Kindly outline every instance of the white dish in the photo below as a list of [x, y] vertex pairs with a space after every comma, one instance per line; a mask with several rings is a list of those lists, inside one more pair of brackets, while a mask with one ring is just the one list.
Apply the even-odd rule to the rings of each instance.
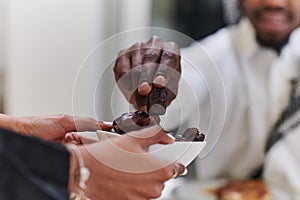
[[[175, 142], [172, 144], [167, 145], [157, 144], [151, 145], [149, 148], [149, 153], [150, 153], [154, 156], [166, 161], [171, 162], [178, 162], [186, 166], [188, 166], [197, 156], [203, 149], [205, 147], [206, 143], [205, 141], [201, 142]], [[117, 137], [121, 136], [121, 135], [114, 133], [100, 130], [96, 132], [98, 137], [101, 140], [99, 141], [104, 140], [110, 138]]]

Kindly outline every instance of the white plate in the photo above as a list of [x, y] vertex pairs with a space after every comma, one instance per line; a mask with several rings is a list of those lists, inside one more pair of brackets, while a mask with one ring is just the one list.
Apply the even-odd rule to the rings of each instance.
[[[157, 144], [151, 145], [149, 148], [149, 153], [163, 160], [165, 160], [169, 162], [177, 162], [181, 163], [186, 166], [188, 166], [197, 156], [203, 149], [205, 147], [206, 143], [205, 141], [201, 142], [175, 142], [172, 144], [167, 145]], [[118, 134], [100, 130], [98, 132], [97, 130], [97, 135], [100, 140], [104, 140], [109, 138], [122, 136]]]

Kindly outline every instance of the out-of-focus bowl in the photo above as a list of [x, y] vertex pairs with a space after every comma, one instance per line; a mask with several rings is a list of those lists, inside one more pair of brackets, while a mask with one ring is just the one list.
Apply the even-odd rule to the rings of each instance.
[[[203, 149], [205, 147], [206, 143], [205, 141], [201, 142], [197, 141], [193, 141], [195, 142], [175, 142], [171, 144], [166, 145], [158, 144], [151, 145], [149, 148], [149, 153], [150, 153], [154, 156], [166, 161], [173, 163], [173, 162], [177, 162], [187, 166], [192, 162]], [[101, 140], [105, 140], [110, 138], [117, 137], [121, 136], [121, 135], [114, 133], [100, 130], [96, 132], [99, 139]]]

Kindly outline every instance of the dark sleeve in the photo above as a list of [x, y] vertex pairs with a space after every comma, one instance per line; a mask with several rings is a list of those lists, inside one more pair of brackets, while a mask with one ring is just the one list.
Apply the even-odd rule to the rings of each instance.
[[58, 200], [69, 199], [68, 190], [69, 153], [63, 145], [47, 142], [36, 138], [19, 135], [6, 130], [0, 129], [0, 200]]

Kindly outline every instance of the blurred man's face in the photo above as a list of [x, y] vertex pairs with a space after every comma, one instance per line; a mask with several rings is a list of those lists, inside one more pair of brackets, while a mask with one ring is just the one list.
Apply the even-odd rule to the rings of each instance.
[[258, 38], [261, 41], [265, 44], [272, 46], [284, 43], [288, 38], [290, 34], [294, 29], [300, 25], [300, 0], [240, 0], [242, 8], [245, 14], [250, 20], [254, 26], [256, 30]]

